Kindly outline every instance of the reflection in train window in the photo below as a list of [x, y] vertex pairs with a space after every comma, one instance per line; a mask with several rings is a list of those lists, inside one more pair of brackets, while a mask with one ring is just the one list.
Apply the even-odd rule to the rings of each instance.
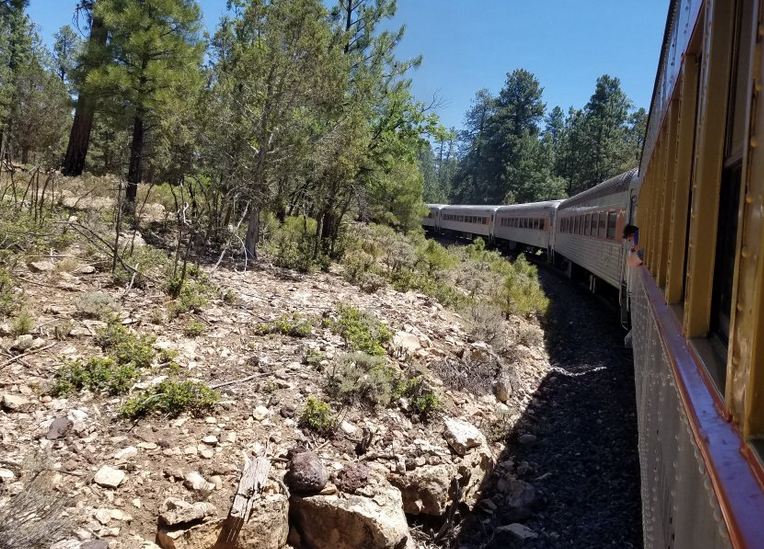
[[609, 212], [607, 215], [607, 239], [614, 240], [616, 235], [617, 212]]
[[598, 237], [604, 238], [606, 234], [606, 229], [607, 215], [604, 211], [599, 213], [598, 230]]

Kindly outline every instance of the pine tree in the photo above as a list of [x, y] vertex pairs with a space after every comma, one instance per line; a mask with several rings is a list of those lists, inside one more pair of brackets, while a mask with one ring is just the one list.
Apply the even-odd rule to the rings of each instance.
[[77, 97], [74, 120], [71, 128], [62, 170], [64, 175], [73, 176], [81, 175], [84, 170], [87, 156], [97, 103], [97, 93], [88, 86], [88, 76], [108, 61], [106, 46], [108, 32], [101, 17], [94, 15], [96, 0], [81, 0], [77, 6], [77, 15], [83, 14], [89, 28], [89, 37], [82, 49], [77, 69], [73, 74], [73, 79], [77, 93]]
[[82, 42], [71, 26], [65, 25], [58, 31], [54, 37], [53, 54], [53, 61], [57, 76], [72, 92], [74, 74], [77, 67], [78, 59], [82, 46]]
[[127, 180], [126, 200], [128, 209], [134, 209], [138, 185], [142, 181], [147, 131], [161, 119], [163, 113], [181, 108], [184, 97], [182, 90], [198, 76], [203, 48], [199, 38], [201, 15], [199, 7], [194, 0], [98, 0], [94, 7], [93, 20], [101, 20], [108, 31], [109, 40], [107, 46], [110, 62], [94, 69], [87, 76], [87, 86], [98, 94], [110, 97], [121, 102], [132, 118], [132, 132]]

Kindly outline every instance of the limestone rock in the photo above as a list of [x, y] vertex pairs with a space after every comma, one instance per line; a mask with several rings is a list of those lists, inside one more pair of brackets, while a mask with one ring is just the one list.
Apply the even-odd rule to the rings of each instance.
[[94, 482], [101, 486], [112, 488], [118, 487], [124, 480], [126, 476], [124, 472], [118, 469], [106, 465], [101, 467], [94, 477]]
[[296, 549], [354, 549], [363, 547], [365, 549], [386, 549], [414, 547], [404, 512], [400, 491], [383, 481], [377, 480], [374, 487], [375, 496], [369, 497], [362, 495], [318, 495], [306, 497], [293, 496], [290, 507], [290, 516], [292, 523], [289, 541]]
[[136, 456], [138, 453], [138, 449], [133, 446], [128, 446], [116, 452], [114, 456], [116, 460], [126, 460]]
[[[280, 494], [272, 494], [259, 497], [255, 501], [248, 521], [244, 522], [240, 532], [237, 545], [238, 549], [281, 549], [286, 546], [289, 529], [288, 517], [289, 513], [289, 503], [286, 497]], [[173, 531], [165, 527], [160, 528], [157, 538], [162, 549], [205, 549], [214, 546], [222, 526], [222, 519], [207, 521], [184, 530]]]
[[297, 494], [315, 494], [321, 491], [328, 481], [328, 474], [318, 455], [313, 452], [307, 451], [294, 454], [291, 459], [289, 470], [284, 479], [291, 491]]
[[267, 407], [260, 405], [254, 409], [253, 414], [253, 418], [258, 421], [261, 421], [267, 418], [269, 414], [269, 411]]
[[17, 337], [12, 344], [11, 349], [21, 352], [27, 351], [33, 347], [35, 343], [34, 337], [30, 334], [24, 334]]
[[419, 338], [414, 334], [404, 331], [397, 331], [393, 337], [392, 344], [395, 355], [401, 357], [411, 356], [417, 351], [422, 348]]
[[2, 397], [2, 408], [9, 412], [28, 412], [34, 404], [26, 398], [20, 395], [4, 394]]
[[202, 521], [206, 518], [216, 513], [216, 509], [212, 504], [205, 502], [197, 502], [192, 504], [178, 498], [169, 497], [161, 505], [159, 517], [160, 523], [166, 526], [190, 525]]
[[495, 382], [494, 388], [494, 392], [496, 397], [500, 402], [505, 403], [508, 401], [512, 393], [512, 387], [508, 380], [504, 379], [500, 379]]
[[441, 516], [446, 510], [450, 502], [449, 490], [452, 480], [458, 476], [456, 466], [449, 464], [427, 465], [423, 467], [419, 467], [402, 475], [394, 475], [390, 477], [391, 483], [401, 490], [405, 513], [415, 515], [422, 514], [436, 516]]
[[206, 480], [198, 471], [190, 471], [184, 475], [184, 484], [189, 490], [204, 492], [210, 492], [216, 488], [215, 484]]
[[460, 456], [464, 456], [469, 449], [477, 447], [487, 443], [483, 434], [473, 425], [467, 422], [453, 418], [446, 418], [444, 436], [450, 447]]
[[505, 535], [508, 534], [518, 540], [523, 541], [538, 538], [538, 535], [533, 530], [522, 524], [518, 523], [514, 523], [505, 526], [501, 526], [496, 529], [497, 536]]
[[34, 272], [50, 272], [55, 269], [55, 265], [51, 261], [44, 260], [40, 261], [31, 262], [29, 265], [30, 270]]

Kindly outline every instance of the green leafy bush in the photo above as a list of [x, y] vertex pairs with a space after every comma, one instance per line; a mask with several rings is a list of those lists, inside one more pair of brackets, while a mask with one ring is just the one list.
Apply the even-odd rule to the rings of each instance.
[[505, 314], [514, 314], [525, 317], [546, 314], [549, 305], [549, 301], [540, 284], [536, 267], [527, 262], [527, 260], [521, 255], [514, 263], [512, 272], [506, 276], [499, 294], [500, 302]]
[[373, 405], [388, 406], [393, 398], [399, 375], [395, 369], [387, 365], [387, 360], [383, 357], [370, 355], [364, 352], [356, 352], [340, 356], [328, 376], [327, 385], [327, 393], [332, 397], [347, 403], [367, 403]]
[[109, 319], [115, 315], [119, 309], [119, 304], [109, 295], [103, 292], [85, 292], [77, 301], [75, 305], [78, 317], [104, 320]]
[[135, 334], [117, 320], [113, 320], [108, 323], [106, 328], [99, 330], [96, 336], [96, 343], [120, 365], [132, 364], [137, 368], [147, 368], [151, 365], [154, 355], [153, 345], [156, 339], [151, 336]]
[[134, 245], [131, 250], [129, 247], [131, 236], [128, 235], [121, 244], [122, 249], [126, 249], [122, 256], [123, 262], [139, 272], [133, 280], [133, 272], [118, 262], [112, 277], [115, 284], [121, 286], [129, 284], [132, 279], [134, 287], [141, 288], [145, 286], [147, 280], [144, 275], [160, 278], [167, 275], [171, 268], [172, 262], [169, 256], [162, 250], [149, 245]]
[[184, 335], [193, 338], [197, 337], [203, 333], [206, 327], [205, 324], [199, 321], [193, 319], [184, 326]]
[[310, 394], [307, 400], [305, 406], [301, 412], [299, 424], [312, 430], [324, 436], [330, 435], [336, 428], [338, 421], [330, 405], [324, 401]]
[[10, 315], [17, 308], [17, 299], [14, 290], [14, 281], [11, 275], [7, 270], [0, 266], [0, 318]]
[[166, 379], [160, 383], [141, 392], [124, 403], [121, 409], [121, 413], [125, 418], [135, 419], [152, 414], [159, 414], [174, 417], [184, 412], [188, 412], [194, 415], [201, 415], [209, 411], [219, 400], [220, 394], [202, 383], [187, 380], [181, 381]]
[[399, 379], [394, 390], [394, 398], [399, 398], [404, 397], [410, 400], [411, 409], [421, 420], [428, 420], [433, 417], [436, 413], [442, 409], [442, 404], [437, 394], [425, 386], [424, 379], [421, 376]]
[[113, 395], [123, 394], [127, 392], [139, 376], [139, 372], [134, 363], [130, 362], [122, 364], [118, 363], [113, 357], [92, 357], [86, 361], [79, 360], [66, 362], [56, 373], [53, 393], [57, 395], [64, 395], [87, 389], [93, 392], [106, 392]]
[[34, 318], [26, 311], [21, 311], [11, 320], [11, 329], [12, 335], [17, 336], [31, 333], [34, 327]]
[[322, 255], [318, 242], [317, 229], [317, 223], [314, 219], [304, 216], [287, 217], [283, 224], [272, 223], [270, 232], [265, 239], [264, 249], [272, 258], [275, 264], [282, 267], [309, 273], [317, 268], [325, 268], [328, 264], [328, 259]]
[[318, 366], [322, 361], [326, 360], [326, 354], [320, 351], [313, 349], [308, 349], [303, 359], [304, 363], [311, 366]]
[[343, 304], [338, 307], [339, 318], [335, 321], [330, 321], [329, 325], [331, 329], [343, 337], [353, 350], [361, 351], [370, 355], [386, 355], [383, 345], [391, 340], [393, 334], [387, 326], [371, 315], [360, 310], [350, 305]]
[[310, 321], [293, 313], [292, 315], [284, 315], [273, 321], [258, 324], [255, 328], [255, 333], [258, 335], [281, 334], [293, 337], [307, 337], [311, 335], [313, 327]]

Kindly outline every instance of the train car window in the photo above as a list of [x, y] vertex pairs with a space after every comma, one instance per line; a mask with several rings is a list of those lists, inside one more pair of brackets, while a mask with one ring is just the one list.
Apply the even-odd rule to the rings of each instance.
[[544, 230], [545, 228], [545, 221], [547, 221], [543, 218], [541, 218], [539, 224], [539, 228], [540, 230]]
[[609, 212], [607, 215], [607, 230], [606, 237], [610, 240], [614, 240], [616, 236], [617, 212]]
[[575, 234], [579, 233], [578, 232], [579, 222], [579, 217], [577, 216], [574, 217], [573, 225], [573, 229], [572, 233]]
[[[729, 330], [732, 307], [732, 295], [737, 234], [737, 230], [740, 184], [742, 169], [742, 161], [731, 168], [725, 169], [722, 177], [717, 234], [717, 241], [714, 271], [711, 318], [711, 332], [717, 336], [726, 350], [729, 337]], [[722, 353], [726, 362], [726, 351]]]
[[482, 219], [482, 223], [483, 225], [487, 225], [488, 223], [488, 217], [483, 217]]
[[538, 230], [539, 226], [539, 220], [536, 218], [534, 218], [533, 223], [533, 228], [537, 230]]
[[604, 211], [599, 213], [598, 230], [598, 237], [603, 239], [606, 235], [606, 229], [607, 215]]
[[584, 232], [585, 217], [586, 216], [583, 215], [579, 216], [579, 225], [577, 234], [582, 235]]

